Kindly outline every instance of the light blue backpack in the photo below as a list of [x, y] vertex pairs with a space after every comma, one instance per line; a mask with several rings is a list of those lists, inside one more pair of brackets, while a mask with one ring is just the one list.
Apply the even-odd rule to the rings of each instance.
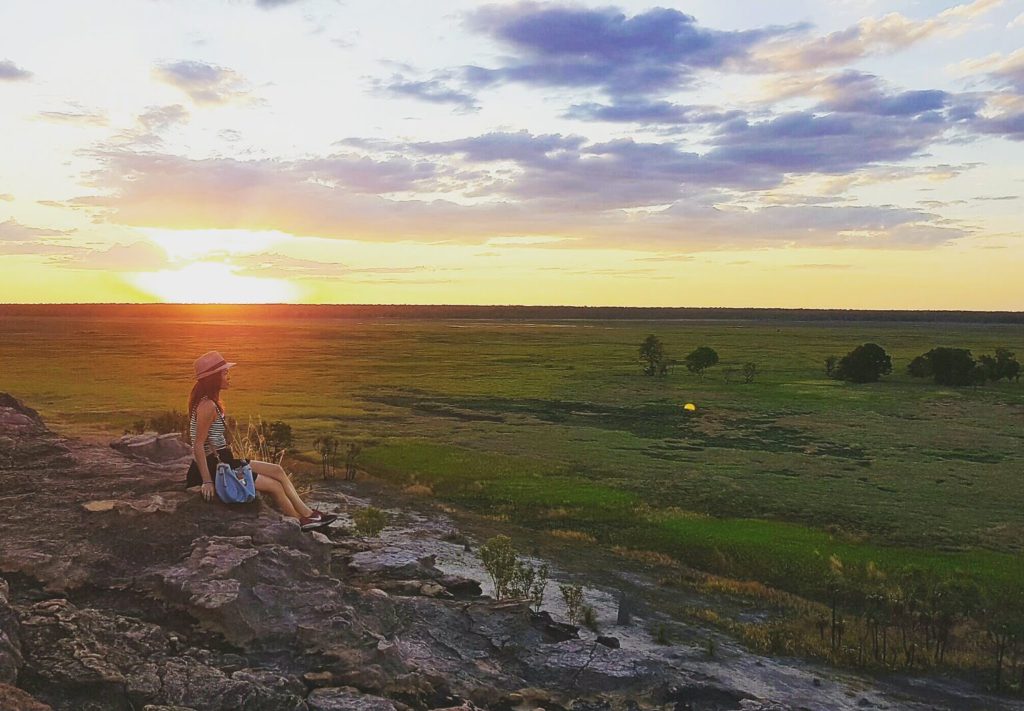
[[215, 490], [221, 501], [225, 503], [248, 503], [255, 499], [256, 492], [252, 470], [248, 462], [234, 469], [227, 463], [222, 462], [217, 465], [215, 477]]

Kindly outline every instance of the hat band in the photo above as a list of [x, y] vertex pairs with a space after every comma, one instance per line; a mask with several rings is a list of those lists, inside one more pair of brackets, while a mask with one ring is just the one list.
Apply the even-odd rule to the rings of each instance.
[[197, 375], [197, 379], [200, 379], [214, 373], [219, 369], [228, 364], [224, 359], [206, 369], [203, 373]]

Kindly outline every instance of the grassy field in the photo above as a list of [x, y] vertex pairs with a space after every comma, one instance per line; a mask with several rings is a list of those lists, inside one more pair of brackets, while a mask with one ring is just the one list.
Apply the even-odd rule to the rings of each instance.
[[[904, 369], [912, 357], [937, 346], [967, 347], [977, 356], [1003, 345], [1024, 356], [1024, 326], [967, 324], [688, 322], [518, 322], [236, 319], [217, 322], [200, 308], [168, 318], [0, 318], [0, 389], [21, 398], [61, 431], [112, 437], [138, 419], [185, 406], [193, 358], [212, 347], [238, 363], [226, 401], [232, 415], [289, 422], [305, 450], [322, 433], [366, 442], [360, 465], [397, 482], [429, 485], [440, 499], [533, 527], [582, 531], [603, 543], [660, 551], [722, 574], [747, 575], [806, 595], [821, 591], [820, 571], [831, 556], [892, 567], [912, 562], [937, 571], [965, 570], [987, 587], [1024, 588], [1024, 386], [1012, 384], [952, 389], [908, 378]], [[852, 385], [826, 379], [822, 361], [866, 341], [878, 342], [894, 357], [895, 373], [878, 384]], [[701, 344], [717, 349], [722, 362], [702, 380], [677, 367], [666, 379], [644, 378], [636, 360], [638, 345], [649, 332], [660, 336], [670, 356], [680, 358]], [[723, 375], [751, 360], [761, 371], [751, 385]], [[680, 408], [685, 401], [698, 404], [692, 415]]]

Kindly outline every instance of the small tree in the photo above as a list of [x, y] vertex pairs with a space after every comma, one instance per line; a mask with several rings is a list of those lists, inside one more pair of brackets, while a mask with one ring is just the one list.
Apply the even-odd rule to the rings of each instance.
[[756, 363], [752, 362], [748, 362], [743, 365], [742, 372], [745, 385], [752, 383], [758, 372], [758, 367]]
[[866, 343], [852, 350], [837, 363], [834, 373], [834, 377], [840, 380], [857, 383], [876, 382], [882, 375], [886, 375], [892, 372], [892, 365], [891, 358], [879, 345], [872, 343]]
[[827, 377], [832, 378], [835, 373], [835, 369], [839, 359], [836, 355], [831, 355], [826, 358], [824, 362], [824, 367], [825, 373]]
[[662, 341], [656, 336], [652, 334], [646, 337], [639, 349], [639, 359], [642, 364], [642, 368], [644, 375], [651, 376], [663, 376], [667, 374], [668, 362]]
[[932, 377], [935, 383], [950, 386], [958, 386], [969, 385], [976, 382], [976, 363], [969, 350], [956, 348], [940, 347], [931, 350], [915, 358], [908, 367], [908, 373], [914, 377]]
[[1014, 353], [1005, 348], [996, 348], [995, 356], [983, 355], [979, 357], [979, 364], [987, 380], [995, 382], [1002, 379], [1013, 380], [1019, 380], [1021, 368], [1020, 364], [1016, 359]]
[[577, 584], [568, 585], [564, 584], [560, 584], [559, 589], [563, 598], [566, 608], [567, 617], [570, 624], [577, 624], [582, 620], [583, 608], [583, 590], [581, 586]]
[[716, 351], [709, 347], [705, 346], [701, 346], [686, 356], [684, 361], [689, 372], [696, 374], [702, 379], [706, 369], [715, 365], [719, 362], [719, 357]]
[[516, 574], [517, 557], [511, 540], [508, 536], [500, 535], [490, 539], [479, 548], [479, 555], [489, 576], [491, 577], [495, 594], [495, 598], [499, 600], [508, 595], [513, 578]]
[[286, 450], [292, 447], [293, 441], [292, 429], [290, 425], [282, 421], [266, 422], [260, 421], [258, 425], [259, 438], [269, 453], [272, 461], [280, 462]]
[[330, 476], [333, 476], [339, 442], [332, 436], [327, 436], [317, 437], [314, 441], [314, 448], [321, 457], [322, 477], [326, 479]]
[[355, 481], [357, 470], [357, 460], [361, 450], [360, 444], [351, 441], [347, 446], [346, 451], [346, 480], [351, 481]]

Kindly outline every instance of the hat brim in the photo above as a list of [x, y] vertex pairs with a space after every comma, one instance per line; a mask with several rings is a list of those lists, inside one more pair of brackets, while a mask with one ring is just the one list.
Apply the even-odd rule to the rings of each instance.
[[237, 365], [237, 363], [233, 362], [226, 362], [213, 369], [205, 372], [196, 376], [197, 381], [209, 376], [229, 369]]

